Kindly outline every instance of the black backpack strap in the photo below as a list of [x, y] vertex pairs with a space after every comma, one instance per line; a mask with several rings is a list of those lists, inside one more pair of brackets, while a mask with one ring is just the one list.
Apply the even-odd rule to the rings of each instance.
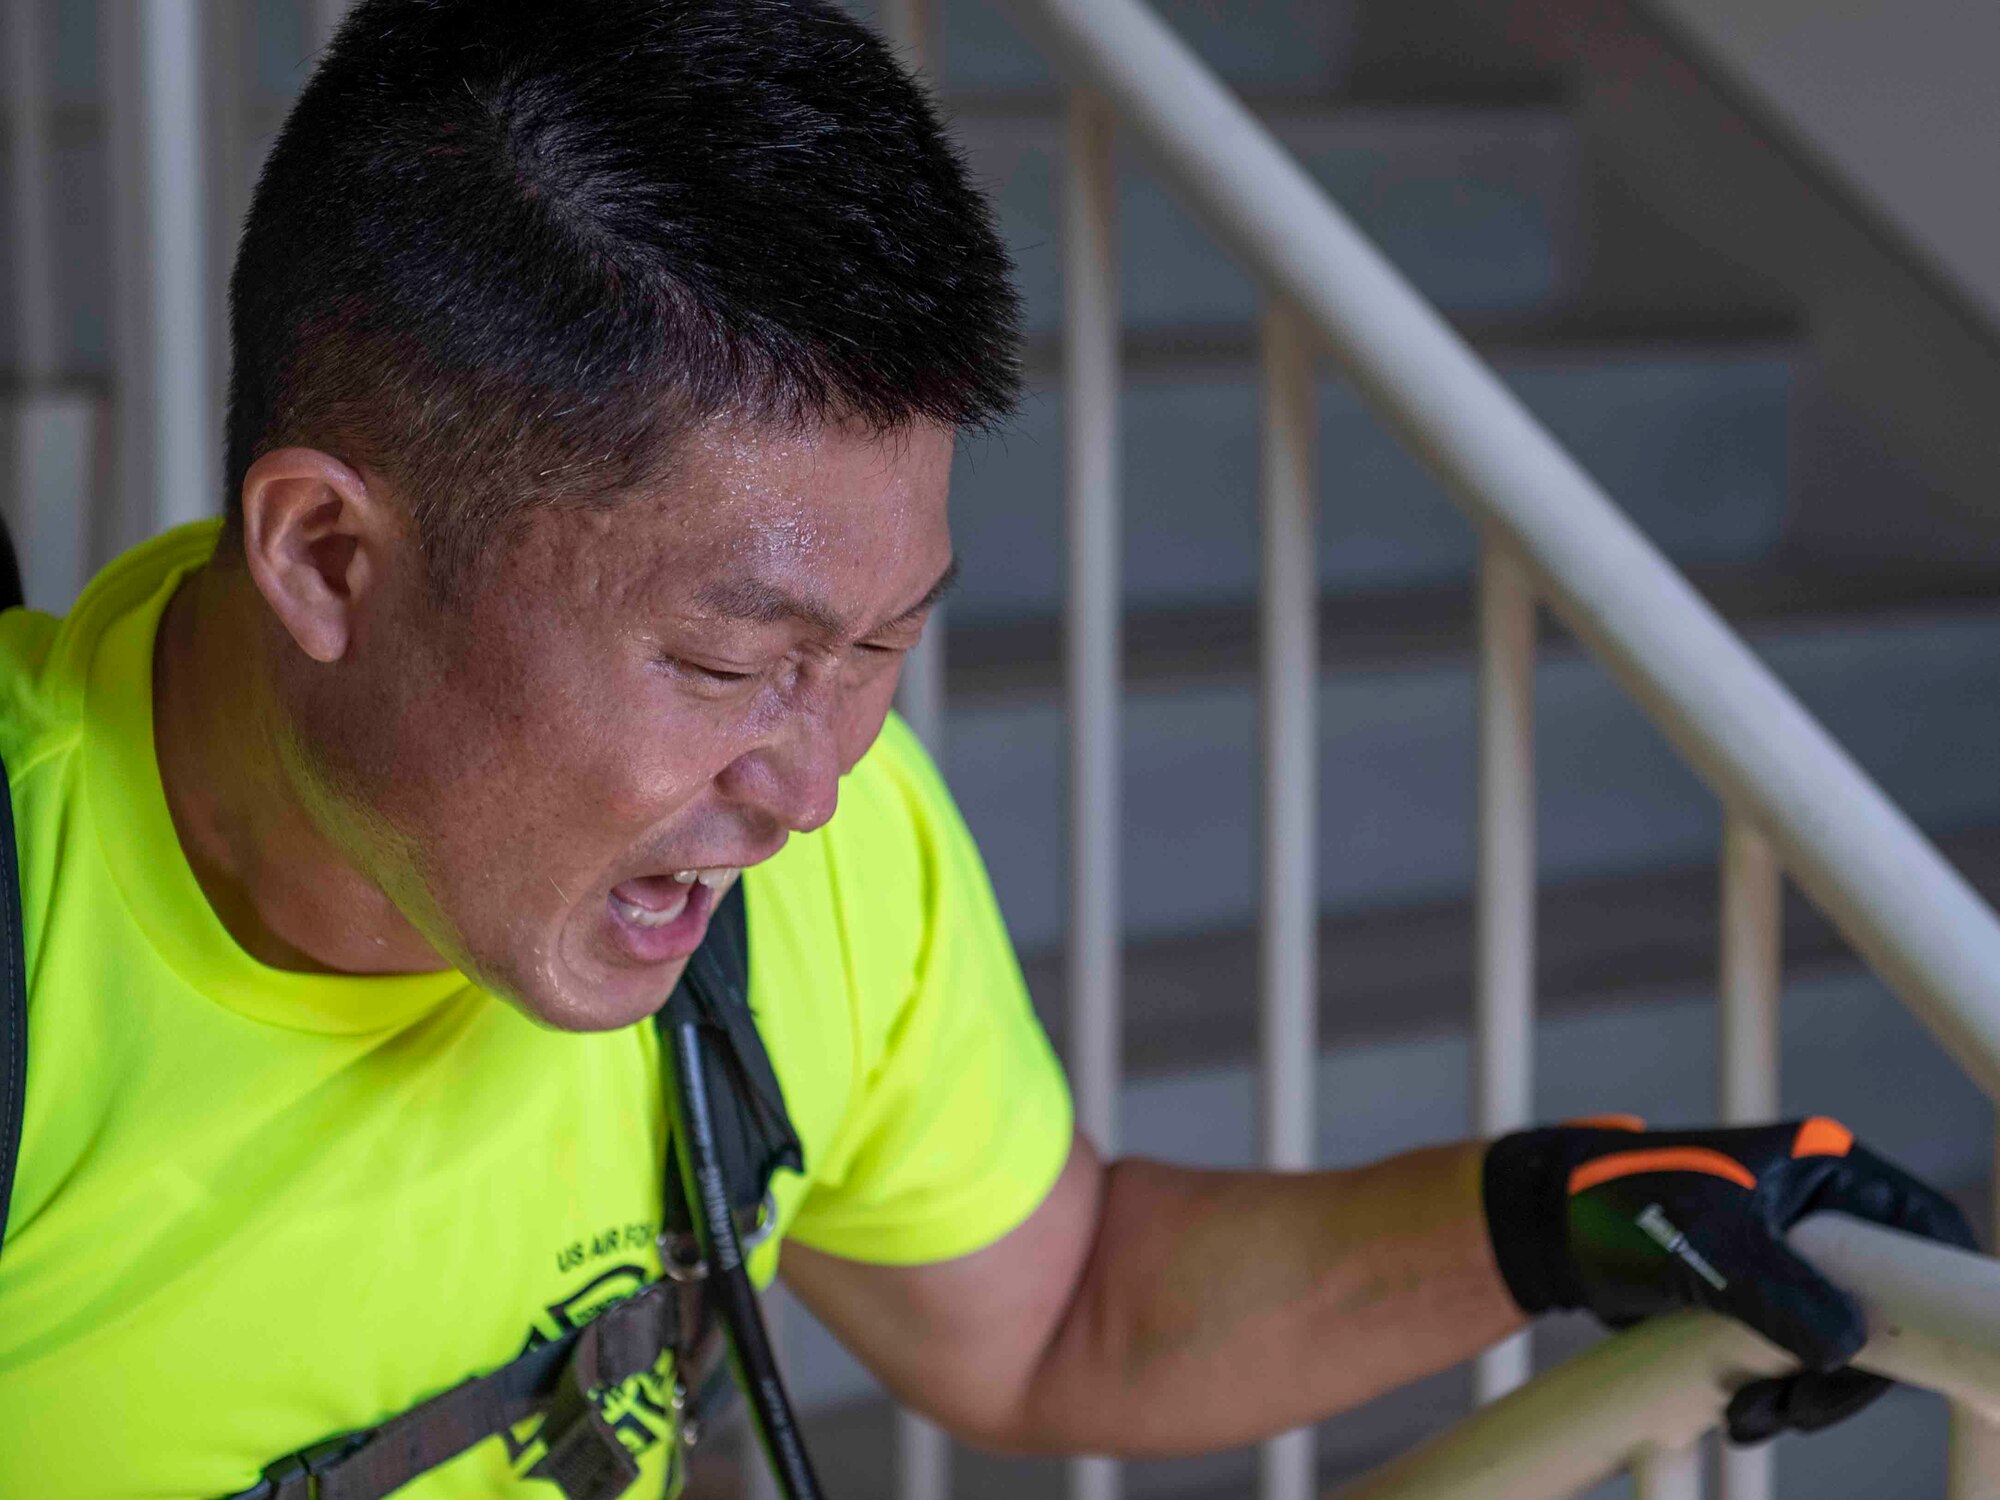
[[[804, 1171], [803, 1149], [787, 1113], [781, 1087], [757, 1028], [749, 1001], [749, 954], [744, 883], [740, 880], [727, 892], [672, 998], [655, 1017], [665, 1048], [671, 1016], [685, 1003], [699, 1015], [704, 1033], [704, 1082], [714, 1109], [718, 1144], [731, 1208], [749, 1235], [760, 1231], [771, 1179], [777, 1170]], [[686, 1242], [693, 1228], [674, 1145], [670, 1140], [664, 1188], [666, 1236]]]
[[24, 590], [16, 553], [4, 522], [0, 522], [0, 609], [12, 608], [24, 604]]
[[[0, 762], [0, 966], [4, 966], [4, 995], [0, 995], [0, 1247], [4, 1245], [12, 1189], [18, 1160], [25, 1103], [27, 1047], [27, 997], [21, 892], [10, 788], [4, 764]], [[0, 610], [15, 607], [24, 602], [21, 578], [13, 546], [4, 524], [0, 522]]]
[[[748, 1004], [747, 944], [722, 941], [697, 957], [659, 1015], [671, 1120], [671, 1164], [681, 1186], [677, 1204], [672, 1177], [667, 1185], [668, 1227], [661, 1244], [669, 1278], [700, 1283], [709, 1309], [726, 1330], [732, 1371], [749, 1404], [751, 1424], [779, 1493], [789, 1500], [817, 1500], [824, 1494], [807, 1452], [763, 1320], [748, 1264], [749, 1252], [777, 1226], [768, 1180], [779, 1167], [803, 1171], [803, 1154]], [[740, 911], [724, 926], [723, 933], [743, 933]], [[755, 1217], [747, 1235], [737, 1227], [747, 1212]], [[676, 1227], [675, 1208], [690, 1228]]]
[[0, 997], [0, 1243], [3, 1247], [21, 1142], [25, 1102], [28, 1037], [28, 1016], [21, 888], [10, 787], [4, 764], [0, 762], [0, 966], [4, 966], [4, 995]]
[[639, 1476], [636, 1464], [590, 1400], [592, 1393], [653, 1368], [663, 1353], [678, 1344], [677, 1300], [669, 1283], [657, 1282], [611, 1306], [585, 1326], [527, 1352], [495, 1372], [471, 1379], [375, 1428], [330, 1439], [268, 1466], [259, 1482], [227, 1500], [380, 1500], [480, 1443], [541, 1412], [549, 1450], [532, 1473], [555, 1482], [569, 1500], [609, 1500], [624, 1493]]

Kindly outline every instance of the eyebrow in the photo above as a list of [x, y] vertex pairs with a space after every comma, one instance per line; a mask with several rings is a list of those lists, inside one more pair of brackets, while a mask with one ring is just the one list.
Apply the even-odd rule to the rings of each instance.
[[[836, 610], [822, 601], [804, 597], [758, 578], [716, 581], [703, 586], [696, 595], [697, 602], [723, 616], [763, 624], [802, 621], [823, 634], [836, 637], [846, 634], [849, 626]], [[929, 609], [955, 585], [962, 569], [956, 556], [921, 599], [884, 623], [899, 624]]]
[[962, 566], [959, 558], [954, 556], [938, 579], [917, 603], [888, 622], [892, 624], [904, 621], [931, 608], [955, 587], [961, 576]]

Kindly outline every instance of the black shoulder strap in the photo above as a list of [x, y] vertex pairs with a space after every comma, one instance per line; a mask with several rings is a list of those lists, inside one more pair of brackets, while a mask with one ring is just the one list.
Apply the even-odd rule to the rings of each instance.
[[4, 996], [0, 996], [0, 1243], [3, 1247], [20, 1144], [25, 1103], [28, 1023], [21, 891], [10, 787], [4, 764], [0, 762], [0, 966], [4, 966]]
[[[10, 789], [4, 762], [0, 762], [0, 966], [4, 966], [5, 993], [0, 998], [0, 1246], [4, 1246], [12, 1188], [18, 1159], [25, 1101], [27, 1038], [27, 1002], [21, 893]], [[4, 524], [0, 522], [0, 610], [23, 603], [21, 580], [14, 550]]]
[[16, 554], [9, 534], [3, 522], [0, 522], [0, 609], [16, 607], [24, 602], [24, 592]]
[[[708, 1036], [703, 1060], [708, 1094], [714, 1103], [719, 1147], [732, 1210], [753, 1225], [777, 1170], [803, 1171], [803, 1151], [786, 1109], [782, 1091], [749, 1004], [749, 954], [746, 901], [741, 878], [724, 896], [702, 945], [692, 957], [673, 998], [655, 1017], [665, 1047], [669, 1015], [683, 998], [693, 1004]], [[677, 1156], [670, 1141], [665, 1183], [665, 1232], [687, 1235], [694, 1225], [682, 1188]]]

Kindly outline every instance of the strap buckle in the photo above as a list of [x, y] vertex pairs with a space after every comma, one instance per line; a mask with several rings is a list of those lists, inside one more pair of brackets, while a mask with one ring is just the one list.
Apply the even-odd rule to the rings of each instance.
[[[698, 1240], [692, 1231], [667, 1231], [658, 1236], [657, 1242], [664, 1274], [667, 1279], [682, 1285], [703, 1281], [708, 1276], [709, 1268], [699, 1249]], [[767, 1188], [758, 1207], [754, 1221], [748, 1229], [739, 1231], [740, 1247], [746, 1258], [774, 1236], [779, 1221], [774, 1193]]]
[[691, 1232], [670, 1232], [658, 1235], [657, 1244], [665, 1278], [679, 1285], [690, 1285], [705, 1280], [708, 1274], [708, 1266], [701, 1254], [696, 1236]]
[[767, 1188], [758, 1209], [757, 1216], [750, 1229], [740, 1235], [741, 1249], [746, 1258], [770, 1239], [777, 1229], [778, 1213], [773, 1192]]
[[336, 1436], [289, 1455], [266, 1467], [259, 1484], [231, 1500], [321, 1500], [320, 1480], [346, 1459], [366, 1447], [373, 1435], [370, 1430]]

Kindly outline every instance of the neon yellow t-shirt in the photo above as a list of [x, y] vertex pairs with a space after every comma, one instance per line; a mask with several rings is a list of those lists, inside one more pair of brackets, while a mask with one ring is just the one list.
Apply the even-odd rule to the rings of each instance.
[[[31, 1029], [24, 1138], [0, 1274], [0, 1496], [207, 1499], [251, 1486], [267, 1462], [340, 1432], [369, 1426], [553, 1336], [655, 1275], [665, 1114], [653, 1024], [577, 1036], [543, 1031], [456, 974], [362, 979], [270, 970], [241, 951], [214, 915], [180, 852], [153, 757], [151, 645], [172, 587], [214, 548], [213, 525], [156, 538], [108, 567], [64, 621], [17, 610], [0, 616], [0, 750], [10, 774], [22, 865]], [[807, 1174], [775, 1183], [783, 1236], [859, 1261], [910, 1263], [952, 1258], [996, 1240], [1042, 1201], [1065, 1157], [1072, 1127], [1064, 1081], [1033, 1015], [978, 857], [941, 784], [907, 730], [895, 721], [844, 784], [838, 816], [746, 876], [754, 1005], [806, 1152]], [[412, 1500], [558, 1493], [523, 1474], [542, 1452], [531, 1425], [478, 1447], [398, 1493]], [[639, 1494], [661, 1494], [670, 1466], [665, 1365], [602, 1398], [604, 1414], [643, 1463]], [[769, 1280], [774, 1246], [754, 1266]]]

